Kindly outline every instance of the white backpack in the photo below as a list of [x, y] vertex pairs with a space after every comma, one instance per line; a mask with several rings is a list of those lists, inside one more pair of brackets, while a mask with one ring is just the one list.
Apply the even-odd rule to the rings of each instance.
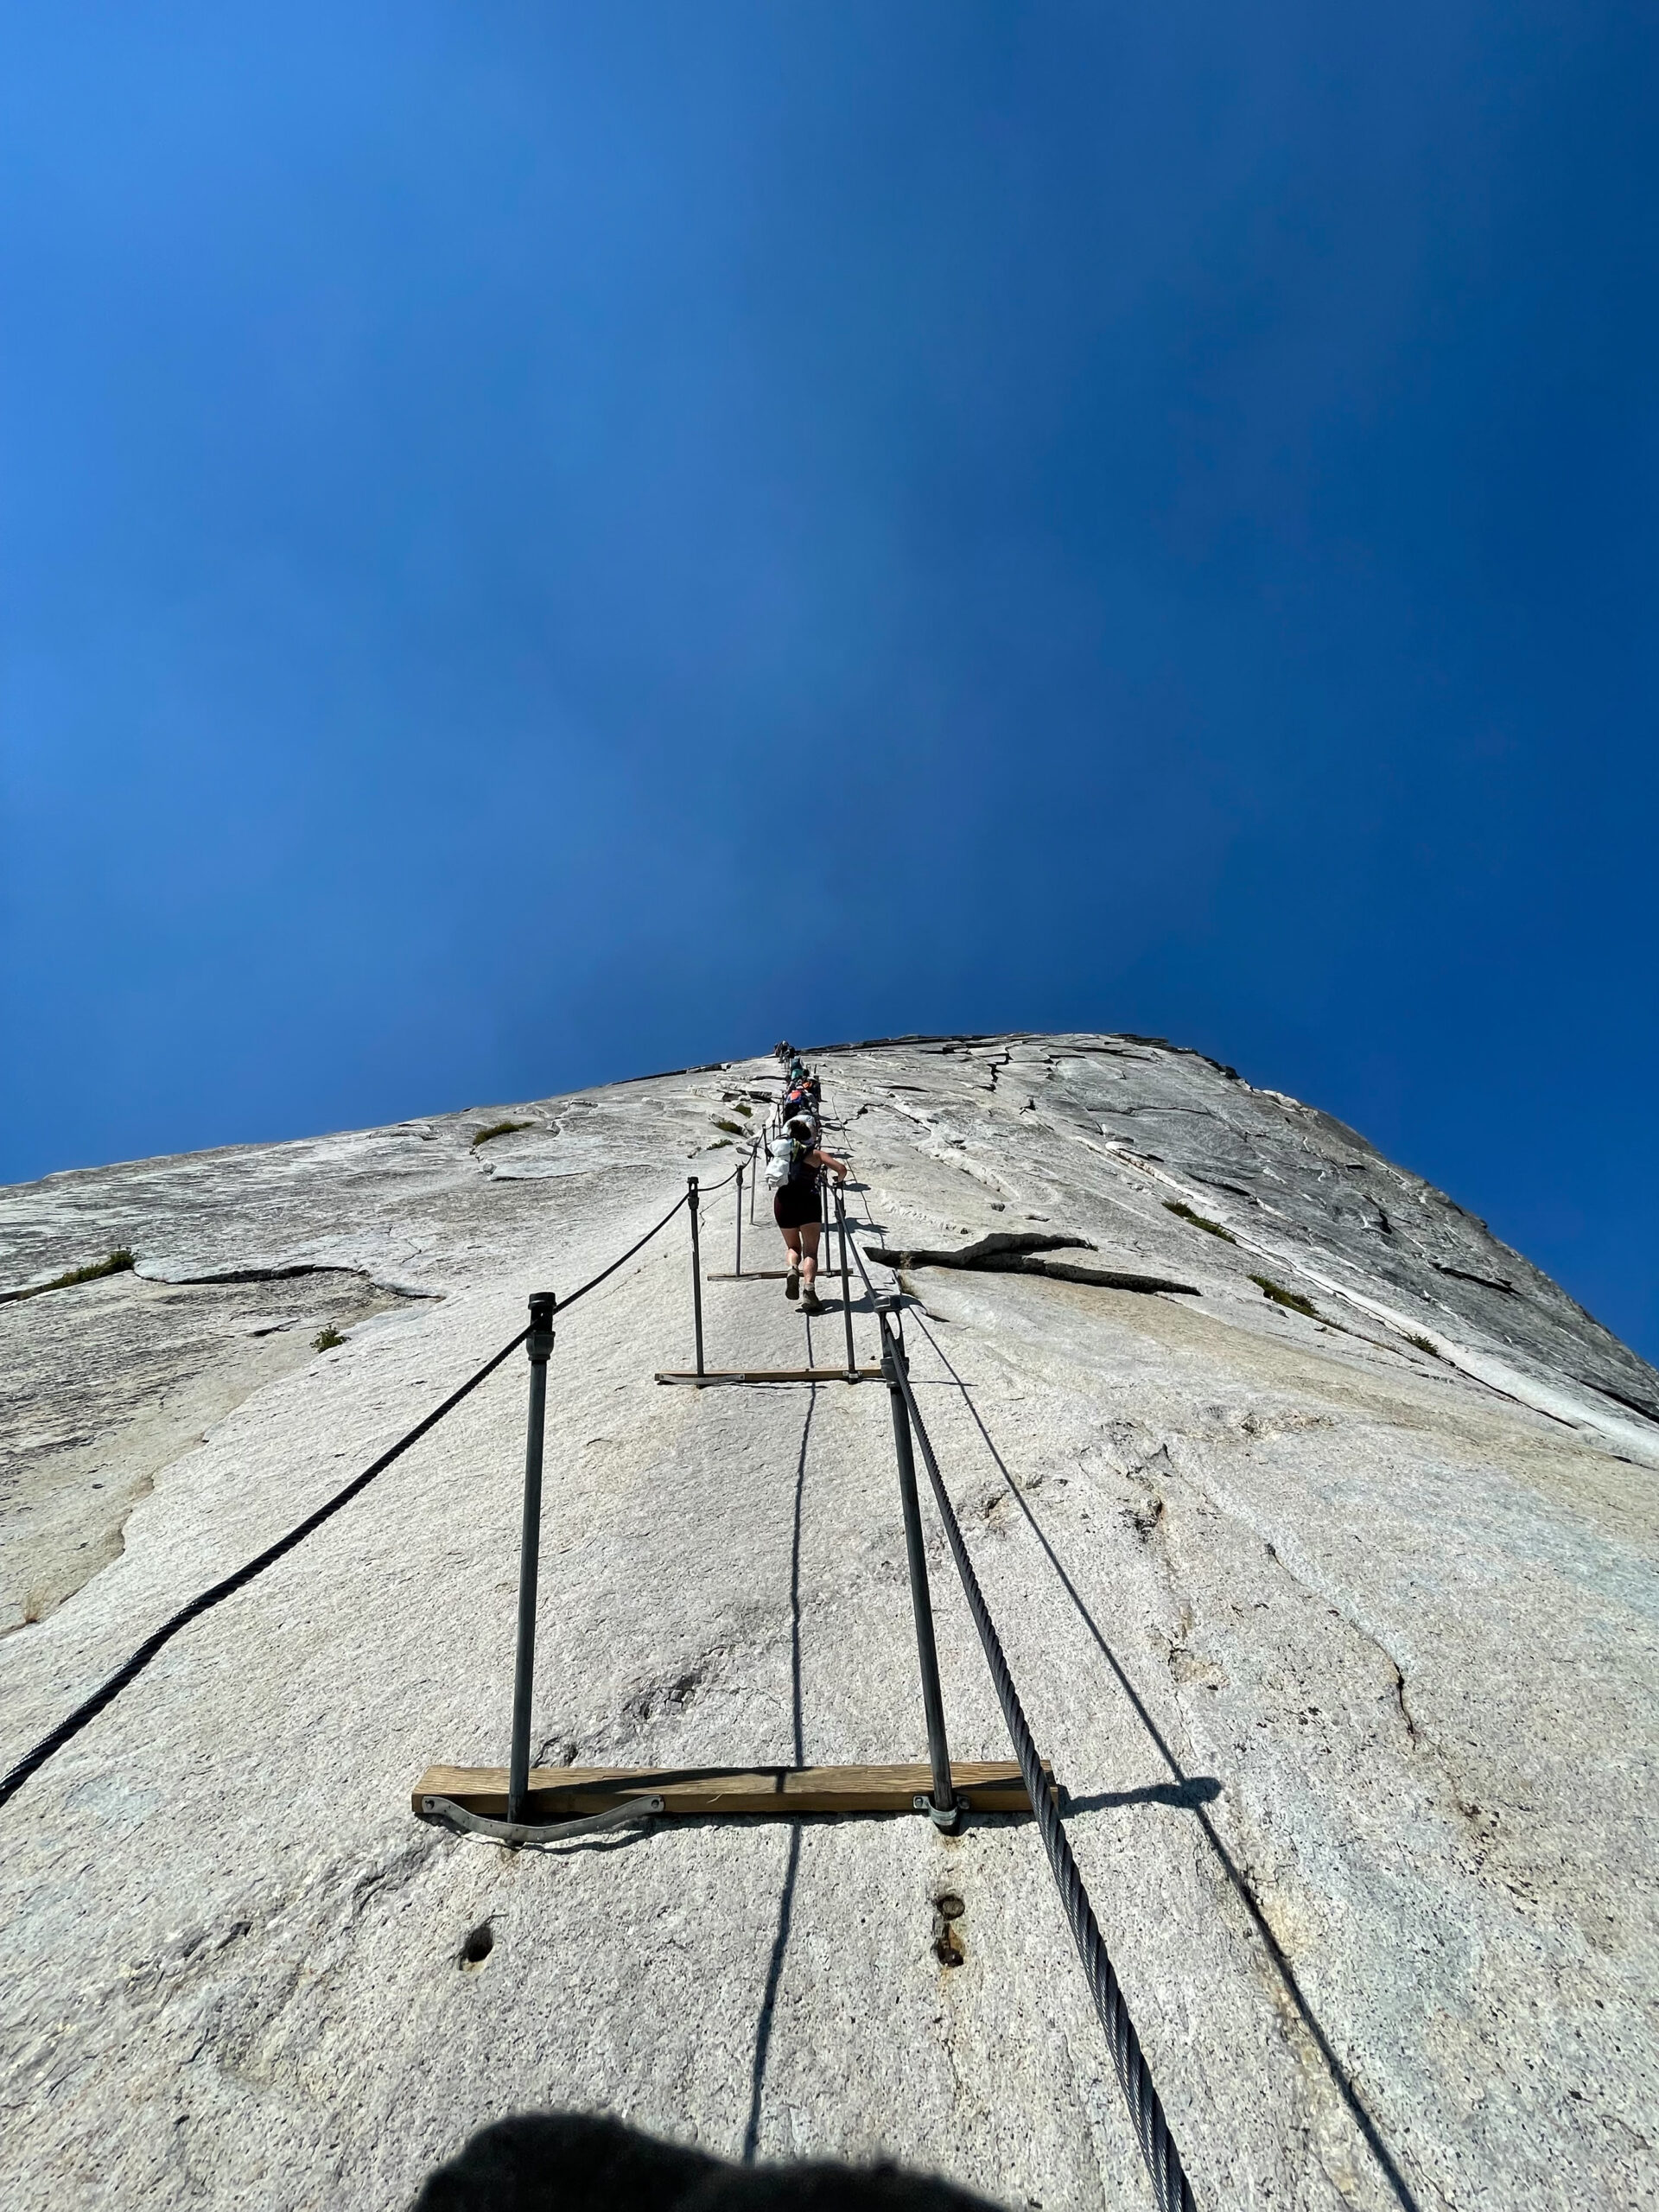
[[776, 1134], [768, 1140], [768, 1158], [765, 1179], [767, 1189], [777, 1191], [786, 1186], [792, 1180], [797, 1154], [796, 1141], [785, 1130]]

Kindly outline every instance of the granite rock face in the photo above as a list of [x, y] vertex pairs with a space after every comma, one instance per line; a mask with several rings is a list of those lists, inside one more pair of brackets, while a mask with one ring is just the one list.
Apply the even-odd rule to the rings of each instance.
[[[905, 1040], [820, 1052], [831, 1146], [851, 1154], [861, 1245], [891, 1253], [922, 1408], [1201, 2206], [1510, 2208], [1652, 2205], [1659, 2195], [1654, 1780], [1659, 1376], [1476, 1220], [1328, 1117], [1155, 1039], [1076, 1036]], [[519, 1854], [416, 1821], [409, 1792], [428, 1763], [505, 1760], [525, 1392], [519, 1356], [300, 1549], [192, 1626], [0, 1813], [0, 2075], [8, 2205], [404, 2206], [477, 2127], [518, 2110], [601, 2111], [726, 2158], [894, 2158], [1008, 2206], [1150, 2202], [1103, 2038], [1030, 1823], [984, 1820], [955, 1840], [914, 1819], [676, 1823]], [[0, 1764], [15, 1759], [179, 1605], [310, 1512], [520, 1328], [530, 1290], [570, 1291], [644, 1233], [693, 1174], [717, 1182], [776, 1086], [760, 1060], [354, 1135], [78, 1173], [0, 1194], [0, 1290], [25, 1289], [124, 1246], [137, 1270], [4, 1305], [7, 1467], [0, 1529]], [[666, 1390], [652, 1372], [691, 1362], [685, 1217], [560, 1322], [550, 1376], [535, 1750], [548, 1764], [733, 1764], [919, 1759], [924, 1744], [887, 1395], [878, 1384]], [[809, 1319], [766, 1281], [708, 1281], [702, 1295], [712, 1366], [832, 1364], [843, 1356], [838, 1284]], [[934, 1601], [954, 1753], [1002, 1758], [1007, 1743], [946, 1551], [930, 1532]], [[705, 1270], [732, 1268], [732, 1189], [704, 1208]], [[777, 1266], [775, 1231], [745, 1211], [745, 1267]], [[930, 1264], [972, 1247], [1031, 1267]], [[859, 1357], [874, 1352], [874, 1317], [854, 1281]]]

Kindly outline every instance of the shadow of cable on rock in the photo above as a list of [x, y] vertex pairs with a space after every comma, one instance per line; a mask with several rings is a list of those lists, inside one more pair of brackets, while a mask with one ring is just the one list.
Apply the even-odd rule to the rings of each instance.
[[1129, 1790], [1102, 1792], [1082, 1797], [1063, 1789], [1061, 1804], [1062, 1815], [1081, 1814], [1143, 1804], [1160, 1805], [1177, 1809], [1196, 1809], [1219, 1798], [1223, 1785], [1214, 1777], [1192, 1777], [1176, 1783], [1153, 1784]]
[[[763, 1997], [756, 2026], [749, 2110], [741, 2152], [742, 2163], [752, 2165], [757, 2155], [764, 2084], [778, 1994], [789, 1942], [802, 1845], [802, 1823], [798, 1819], [789, 1823], [789, 1839], [777, 1923]], [[809, 1445], [819, 1385], [810, 1385], [798, 1449], [793, 1503], [789, 1594], [791, 1635], [792, 1755], [796, 1766], [804, 1765], [800, 1619], [800, 1558], [804, 1478]]]
[[[969, 1390], [919, 1311], [913, 1318], [957, 1389], [995, 1464], [1075, 1608], [1174, 1778], [1174, 1796], [1160, 1800], [1154, 1792], [1109, 1793], [1096, 1799], [1068, 1799], [1069, 1810], [1084, 1811], [1128, 1802], [1178, 1802], [1193, 1812], [1196, 1821], [1249, 1916], [1280, 1980], [1317, 2049], [1329, 2076], [1363, 2139], [1402, 2212], [1421, 2212], [1421, 2203], [1401, 2171], [1316, 2015], [1251, 1886], [1211, 1820], [1197, 1791], [1213, 1778], [1188, 1777], [1107, 1639], [998, 1450]], [[1210, 1796], [1220, 1795], [1217, 1783]]]

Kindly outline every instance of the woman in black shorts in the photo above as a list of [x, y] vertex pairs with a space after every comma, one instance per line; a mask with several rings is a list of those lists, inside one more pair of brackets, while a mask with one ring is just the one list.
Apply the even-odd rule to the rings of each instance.
[[846, 1162], [817, 1148], [817, 1134], [811, 1122], [803, 1115], [785, 1124], [795, 1145], [790, 1180], [776, 1192], [773, 1202], [774, 1218], [782, 1231], [789, 1258], [785, 1295], [791, 1300], [799, 1296], [803, 1311], [811, 1315], [823, 1310], [816, 1291], [817, 1257], [823, 1213], [818, 1171], [825, 1170], [844, 1182], [849, 1171]]

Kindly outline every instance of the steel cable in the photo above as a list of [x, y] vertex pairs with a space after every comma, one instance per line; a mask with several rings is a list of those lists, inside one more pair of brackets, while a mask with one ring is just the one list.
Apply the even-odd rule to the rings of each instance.
[[[481, 1384], [529, 1337], [529, 1329], [521, 1330], [455, 1391], [363, 1471], [272, 1545], [182, 1607], [156, 1630], [105, 1681], [16, 1762], [0, 1781], [0, 1807], [3, 1807], [30, 1777], [103, 1711], [182, 1628], [246, 1585], [324, 1524]], [[599, 1286], [664, 1229], [688, 1200], [683, 1194], [661, 1219], [625, 1253], [563, 1301], [562, 1313]]]
[[661, 1232], [688, 1202], [689, 1192], [681, 1196], [665, 1215], [630, 1249], [557, 1306], [556, 1312], [562, 1313], [601, 1284]]
[[[1042, 1841], [1107, 2040], [1160, 2212], [1194, 2212], [1194, 2199], [1135, 2027], [1049, 1786], [997, 1633], [972, 1565], [902, 1359], [895, 1354], [891, 1363], [902, 1390], [938, 1508], [1031, 1801]], [[876, 1292], [855, 1238], [849, 1241], [874, 1304]]]
[[327, 1521], [491, 1374], [526, 1338], [529, 1330], [521, 1331], [454, 1394], [369, 1467], [274, 1544], [179, 1610], [140, 1645], [122, 1666], [10, 1769], [0, 1783], [0, 1806], [3, 1806], [30, 1776], [101, 1712], [185, 1625], [246, 1584]]
[[[718, 1183], [700, 1185], [700, 1197], [707, 1198], [726, 1187], [734, 1180], [738, 1170], [736, 1166]], [[745, 1164], [740, 1160], [739, 1166]]]

